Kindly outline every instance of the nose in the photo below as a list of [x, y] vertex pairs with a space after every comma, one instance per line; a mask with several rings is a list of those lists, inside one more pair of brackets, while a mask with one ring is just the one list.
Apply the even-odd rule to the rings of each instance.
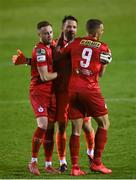
[[74, 27], [70, 27], [72, 28], [69, 30], [73, 32], [75, 30]]
[[51, 37], [51, 33], [48, 33], [48, 37], [50, 38]]

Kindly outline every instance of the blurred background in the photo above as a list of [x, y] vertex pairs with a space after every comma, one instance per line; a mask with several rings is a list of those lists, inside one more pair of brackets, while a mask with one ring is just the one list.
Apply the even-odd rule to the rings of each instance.
[[[85, 27], [86, 21], [91, 18], [96, 18], [100, 19], [104, 22], [105, 30], [102, 40], [108, 44], [112, 51], [113, 61], [108, 67], [104, 77], [100, 81], [101, 87], [109, 109], [109, 114], [111, 121], [111, 126], [109, 130], [109, 140], [104, 153], [104, 162], [113, 169], [113, 174], [106, 176], [91, 173], [88, 167], [85, 144], [82, 135], [81, 144], [81, 166], [90, 173], [85, 178], [93, 179], [102, 178], [136, 178], [136, 133], [135, 129], [136, 125], [136, 55], [136, 9], [136, 0], [59, 0], [5, 0], [0, 0], [0, 178], [35, 178], [26, 171], [27, 164], [30, 159], [31, 151], [31, 137], [36, 124], [29, 100], [30, 67], [24, 65], [15, 67], [11, 62], [11, 58], [19, 47], [27, 57], [30, 57], [33, 48], [38, 39], [36, 32], [36, 26], [39, 21], [46, 20], [52, 23], [54, 32], [54, 39], [59, 36], [61, 28], [61, 21], [65, 15], [74, 15], [78, 20], [78, 32], [77, 36], [86, 36]], [[46, 178], [70, 178], [69, 171], [62, 175], [54, 176], [48, 175]], [[54, 165], [58, 167], [58, 158], [55, 148], [54, 153]], [[41, 168], [42, 170], [43, 158], [43, 153], [41, 149], [40, 160]], [[70, 168], [71, 165], [69, 157], [69, 149], [67, 149], [67, 155], [69, 166]], [[70, 130], [70, 122], [67, 131], [69, 138]], [[40, 178], [45, 178], [46, 174], [43, 172]], [[97, 127], [93, 120], [92, 120], [94, 127]]]

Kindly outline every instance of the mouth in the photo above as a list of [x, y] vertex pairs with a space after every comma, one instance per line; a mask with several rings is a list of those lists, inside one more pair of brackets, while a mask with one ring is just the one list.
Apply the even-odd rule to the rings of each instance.
[[69, 31], [68, 36], [75, 36], [75, 33], [74, 32], [70, 32]]
[[76, 34], [72, 31], [69, 31], [68, 34]]
[[52, 38], [49, 38], [48, 41], [52, 41]]

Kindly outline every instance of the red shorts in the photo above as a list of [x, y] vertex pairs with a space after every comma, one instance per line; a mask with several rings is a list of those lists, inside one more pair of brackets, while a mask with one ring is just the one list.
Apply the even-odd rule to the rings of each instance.
[[[49, 112], [51, 111], [49, 110], [52, 103], [52, 95], [50, 93], [41, 91], [36, 89], [37, 90], [33, 89], [35, 90], [30, 90], [30, 101], [34, 111], [35, 117], [40, 117], [45, 116], [49, 117], [49, 114], [51, 117], [51, 114]], [[53, 107], [52, 110], [53, 112]]]
[[67, 122], [68, 120], [68, 105], [69, 101], [68, 98], [68, 94], [67, 92], [63, 92], [61, 93], [56, 93], [56, 121], [61, 122]]
[[70, 92], [69, 99], [70, 97], [69, 111], [69, 115], [70, 119], [72, 119], [83, 118], [87, 116], [96, 117], [102, 116], [108, 113], [107, 107], [106, 107], [104, 99], [99, 90], [91, 91], [90, 89], [84, 88], [84, 90], [78, 89], [80, 90], [75, 91], [75, 90]]

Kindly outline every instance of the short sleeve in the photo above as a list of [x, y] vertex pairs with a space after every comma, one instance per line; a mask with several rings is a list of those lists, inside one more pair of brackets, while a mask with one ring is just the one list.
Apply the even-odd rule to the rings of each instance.
[[45, 49], [41, 48], [36, 48], [34, 54], [34, 58], [37, 66], [46, 66], [47, 64], [47, 53]]

